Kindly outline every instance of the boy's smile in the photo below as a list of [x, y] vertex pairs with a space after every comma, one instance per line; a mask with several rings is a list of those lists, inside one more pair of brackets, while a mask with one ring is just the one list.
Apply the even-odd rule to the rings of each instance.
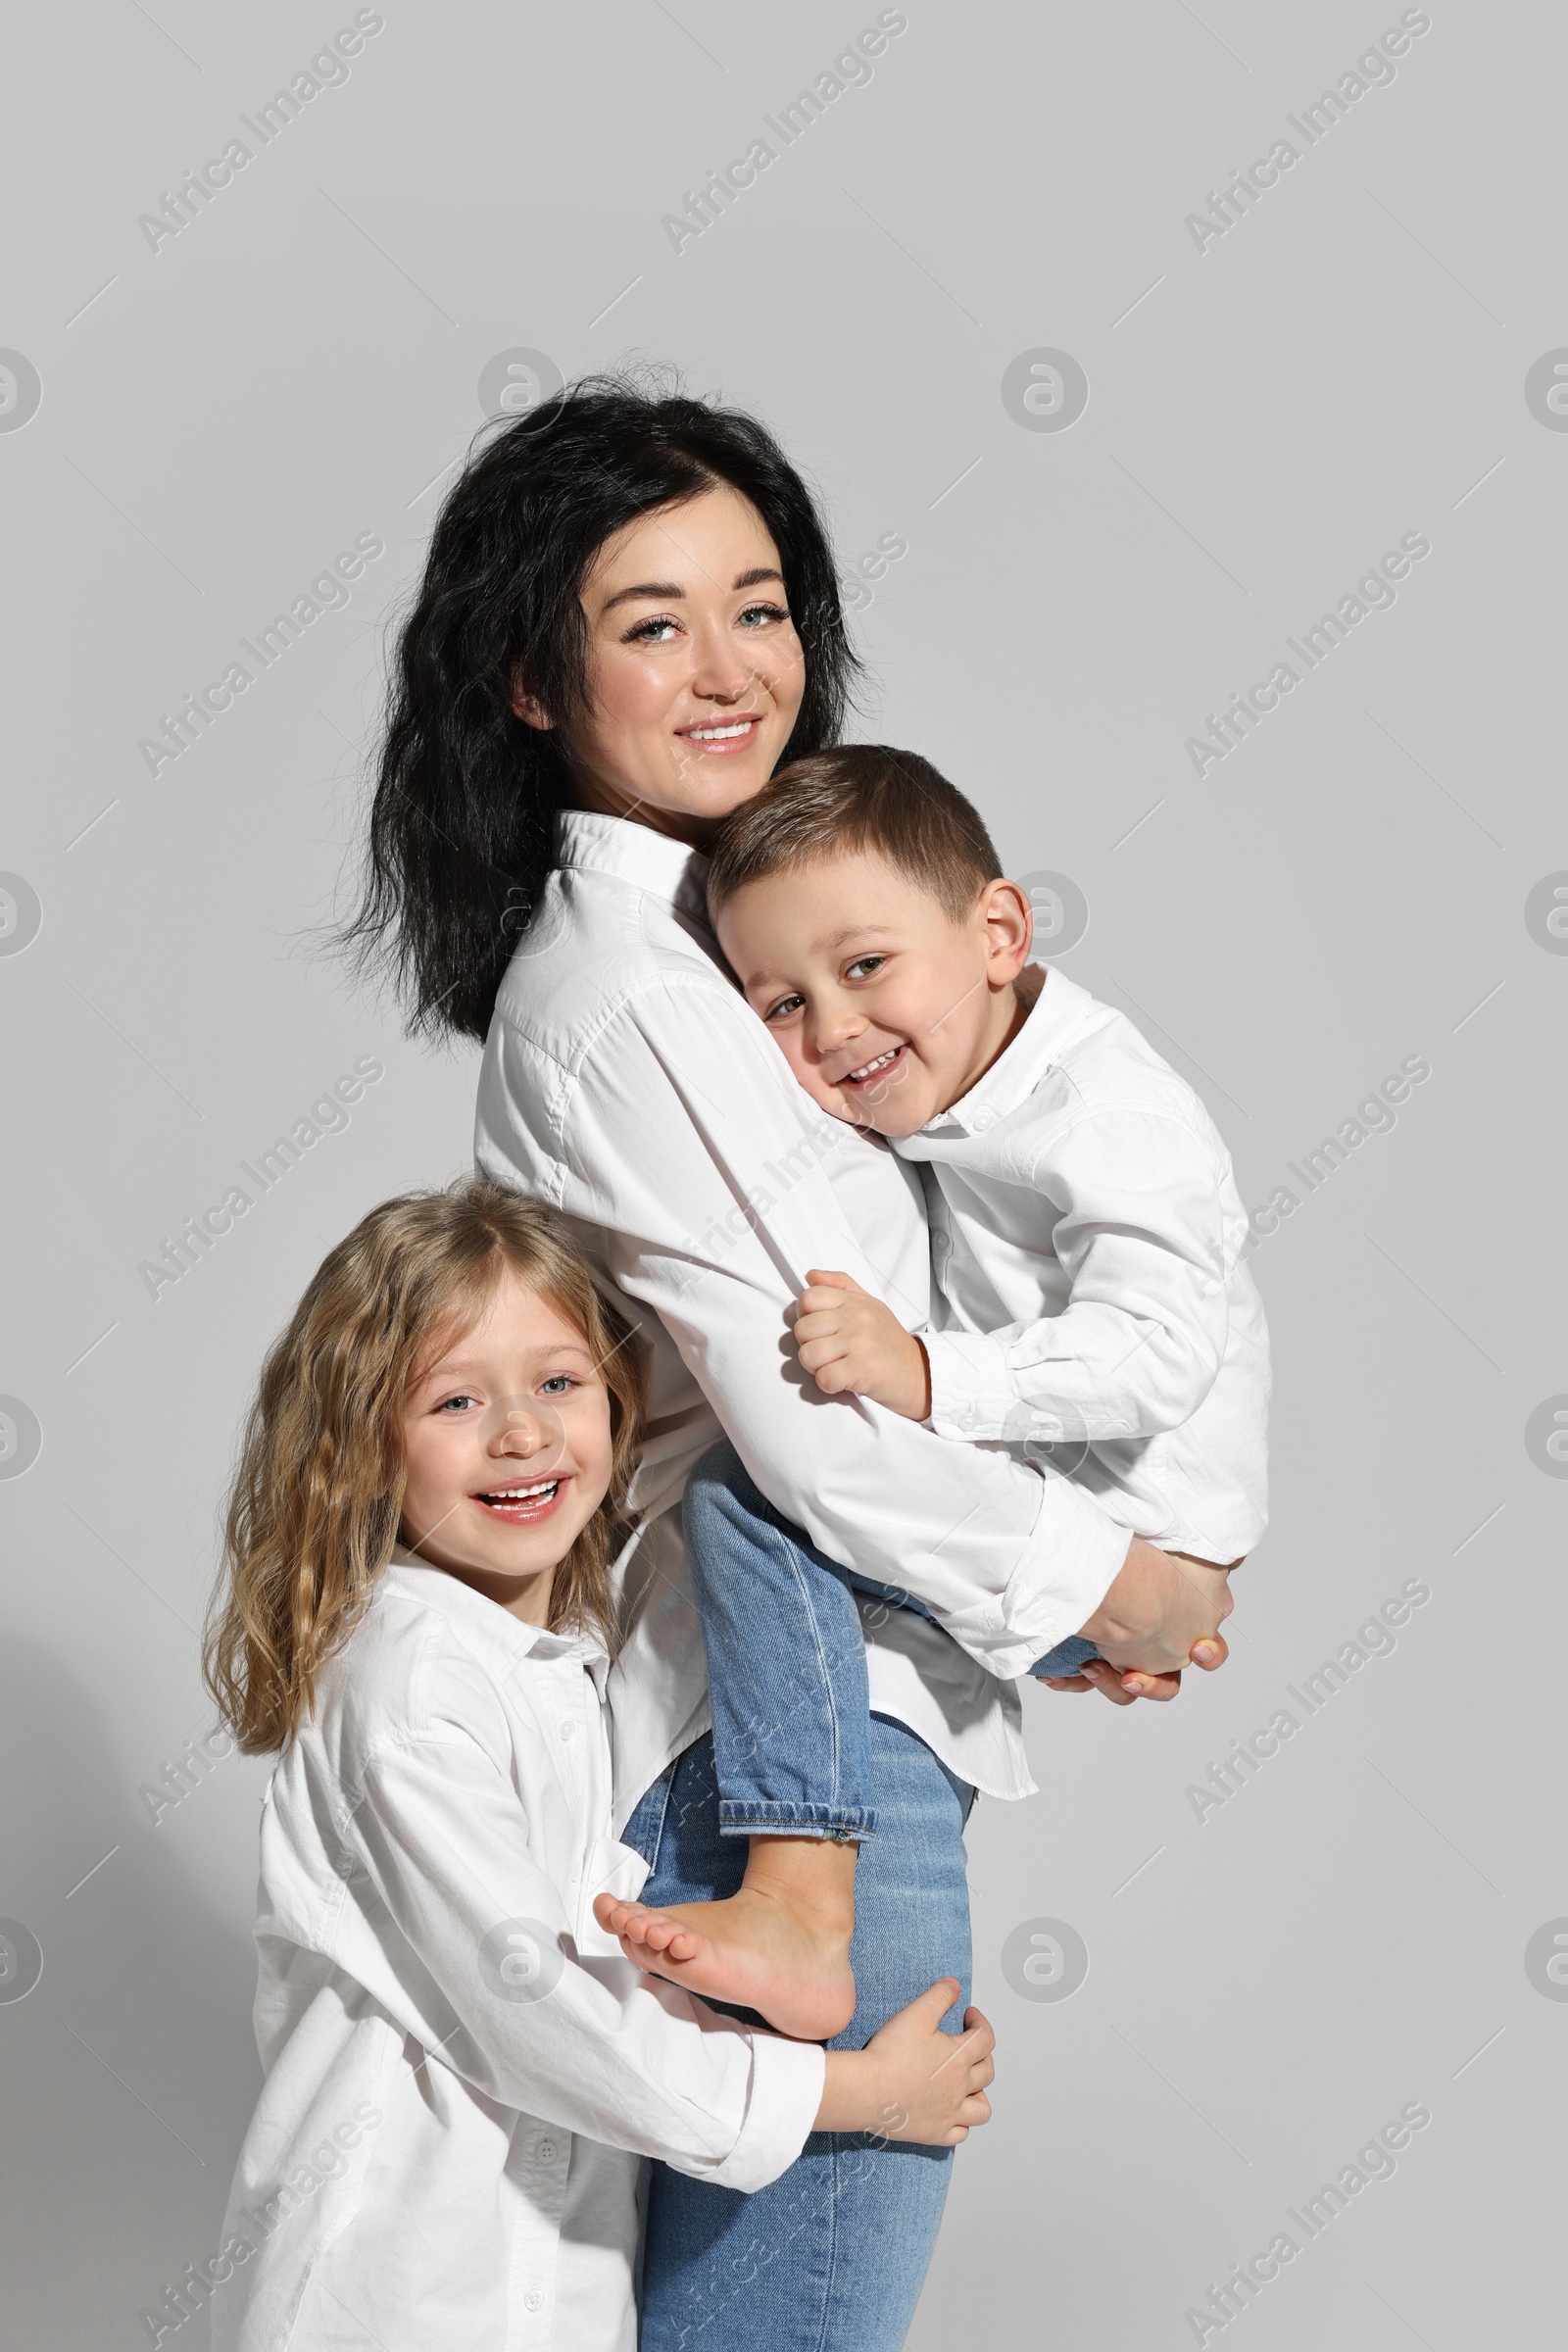
[[1011, 985], [1026, 962], [1033, 929], [1029, 901], [1017, 885], [1000, 879], [985, 884], [966, 912], [955, 915], [888, 859], [872, 852], [846, 852], [766, 876], [736, 891], [717, 910], [717, 936], [750, 1003], [773, 1033], [800, 1083], [829, 1114], [895, 1139], [912, 1134], [966, 1095], [1004, 1049], [1025, 1014]]

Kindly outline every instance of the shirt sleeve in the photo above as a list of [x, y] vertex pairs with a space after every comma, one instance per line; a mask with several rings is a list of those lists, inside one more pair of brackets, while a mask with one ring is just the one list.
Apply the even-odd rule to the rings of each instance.
[[560, 1892], [530, 1849], [527, 1816], [509, 1773], [462, 1724], [449, 1722], [382, 1746], [366, 1768], [350, 1833], [354, 1872], [333, 1952], [432, 2054], [488, 2098], [601, 2142], [659, 2159], [695, 2178], [750, 2192], [778, 2178], [798, 2156], [820, 2104], [826, 2065], [820, 2047], [750, 2031], [620, 1958], [582, 1957], [569, 1931]]
[[1209, 1139], [1179, 1117], [1125, 1110], [1111, 1115], [1086, 1113], [1053, 1141], [1031, 1172], [1043, 1228], [1070, 1284], [1069, 1301], [1060, 1314], [982, 1333], [956, 1331], [921, 1335], [931, 1366], [932, 1428], [949, 1439], [1038, 1441], [1071, 1449], [1093, 1442], [1149, 1437], [1180, 1426], [1197, 1410], [1219, 1373], [1227, 1342], [1228, 1310], [1224, 1201], [1230, 1186]]
[[[616, 1006], [560, 1080], [551, 1111], [562, 1205], [597, 1227], [612, 1279], [659, 1316], [760, 1489], [829, 1557], [924, 1601], [964, 1648], [1001, 1679], [1013, 1679], [1093, 1614], [1124, 1559], [1129, 1535], [1085, 1492], [1003, 1454], [955, 1447], [922, 1426], [859, 1398], [825, 1396], [798, 1365], [787, 1320], [811, 1266], [839, 1266], [914, 1324], [924, 1311], [890, 1291], [852, 1230], [829, 1174], [837, 1154], [872, 1147], [811, 1104], [755, 1013], [720, 978], [680, 973]], [[482, 1119], [485, 1163], [537, 1191], [539, 1088], [521, 1039], [508, 1031]]]

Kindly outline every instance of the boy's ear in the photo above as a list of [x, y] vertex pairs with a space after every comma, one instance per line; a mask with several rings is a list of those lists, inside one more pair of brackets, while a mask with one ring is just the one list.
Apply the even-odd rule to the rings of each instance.
[[514, 664], [511, 676], [510, 702], [513, 712], [526, 723], [542, 731], [553, 730], [554, 723], [540, 698], [526, 686], [519, 664]]
[[980, 911], [989, 939], [990, 980], [995, 987], [1008, 986], [1029, 961], [1033, 939], [1033, 909], [1029, 894], [1016, 883], [1000, 877], [987, 884], [980, 895]]

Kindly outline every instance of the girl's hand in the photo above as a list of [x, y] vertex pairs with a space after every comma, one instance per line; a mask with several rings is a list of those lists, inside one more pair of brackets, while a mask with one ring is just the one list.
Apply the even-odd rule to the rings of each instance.
[[985, 2087], [994, 2079], [994, 2031], [976, 2007], [966, 2009], [963, 2035], [943, 2034], [939, 2024], [960, 1989], [956, 1980], [944, 1979], [887, 2023], [862, 2051], [829, 2051], [824, 2091], [814, 2128], [824, 2132], [869, 2132], [885, 2138], [955, 2147], [992, 2115]]
[[809, 1269], [808, 1286], [797, 1302], [795, 1333], [800, 1362], [825, 1394], [854, 1393], [869, 1397], [906, 1417], [922, 1421], [930, 1411], [929, 1373], [925, 1351], [887, 1307], [840, 1271]]

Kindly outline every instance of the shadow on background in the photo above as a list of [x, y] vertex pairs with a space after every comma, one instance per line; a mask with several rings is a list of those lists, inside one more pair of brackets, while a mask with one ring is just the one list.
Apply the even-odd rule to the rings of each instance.
[[[0, 2185], [0, 2267], [7, 2276], [5, 2339], [31, 2352], [109, 2352], [148, 2342], [138, 2315], [185, 2266], [215, 2252], [234, 2158], [261, 2081], [250, 2025], [256, 1974], [252, 1945], [205, 1893], [193, 1837], [178, 1838], [178, 1811], [154, 1826], [128, 1773], [106, 1745], [90, 1697], [44, 1653], [15, 1642], [0, 1662], [0, 1915], [21, 1921], [42, 1947], [42, 1974], [25, 1997], [0, 2001], [0, 2100], [7, 2119]], [[244, 1836], [254, 1854], [254, 1811], [247, 1772], [231, 1760], [185, 1803], [212, 1805], [208, 1829]], [[206, 2343], [207, 2320], [197, 2316], [174, 2338], [184, 2347]]]

